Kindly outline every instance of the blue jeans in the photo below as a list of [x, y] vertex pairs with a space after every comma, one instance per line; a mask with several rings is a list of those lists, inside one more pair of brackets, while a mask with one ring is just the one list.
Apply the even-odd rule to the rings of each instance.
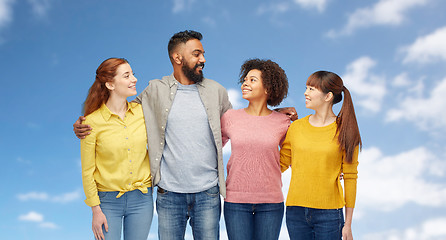
[[277, 240], [279, 237], [284, 211], [284, 203], [267, 203], [261, 204], [239, 203], [224, 202], [224, 216], [228, 237], [229, 240]]
[[204, 239], [208, 240], [219, 239], [219, 224], [221, 212], [221, 205], [218, 185], [205, 191], [196, 193], [179, 193], [167, 191], [158, 187], [156, 203], [156, 207], [158, 215], [158, 234], [160, 240], [182, 240], [184, 239], [187, 222], [190, 219], [189, 223], [192, 229], [192, 233], [195, 240], [199, 240]]
[[123, 228], [124, 240], [146, 240], [149, 233], [153, 215], [153, 207], [152, 188], [148, 188], [148, 193], [145, 194], [138, 190], [127, 192], [119, 198], [116, 198], [119, 192], [98, 192], [99, 197], [101, 202], [100, 206], [103, 212], [106, 217], [109, 229], [107, 233], [103, 226], [103, 232], [106, 240], [121, 240], [122, 226]]
[[344, 225], [343, 209], [318, 209], [295, 206], [287, 206], [286, 211], [286, 223], [288, 230], [290, 240], [340, 240], [342, 236], [342, 229]]

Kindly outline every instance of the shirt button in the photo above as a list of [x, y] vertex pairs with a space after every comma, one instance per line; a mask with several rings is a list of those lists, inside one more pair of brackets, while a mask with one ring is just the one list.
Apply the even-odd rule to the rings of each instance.
[[126, 126], [123, 127], [126, 129]]
[[124, 138], [128, 140], [128, 137]]
[[160, 159], [157, 158], [154, 160], [158, 161]]
[[130, 151], [130, 149], [127, 150]]
[[169, 109], [165, 109], [166, 113], [168, 110]]
[[129, 160], [129, 162], [132, 162], [132, 160]]
[[132, 172], [129, 173], [132, 174]]
[[160, 127], [163, 129], [164, 129], [164, 126]]
[[160, 144], [161, 145], [163, 145], [162, 141]]

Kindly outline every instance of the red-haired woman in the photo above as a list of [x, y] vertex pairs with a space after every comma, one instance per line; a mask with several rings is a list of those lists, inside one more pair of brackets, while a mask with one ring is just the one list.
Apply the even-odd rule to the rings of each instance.
[[141, 105], [131, 102], [127, 102], [127, 97], [137, 94], [135, 85], [137, 81], [127, 60], [120, 58], [110, 58], [101, 63], [96, 72], [96, 79], [90, 89], [84, 104], [85, 123], [92, 127], [91, 134], [81, 141], [82, 180], [86, 197], [85, 203], [93, 209], [92, 229], [96, 239], [121, 239], [121, 232], [123, 228], [124, 239], [132, 240], [147, 239], [153, 215], [153, 205], [150, 168], [147, 147], [147, 138], [142, 109]]
[[[349, 240], [353, 239], [351, 227], [353, 211], [355, 205], [358, 158], [358, 152], [362, 143], [351, 97], [341, 78], [333, 72], [319, 71], [312, 74], [306, 82], [305, 101], [306, 107], [315, 111], [315, 113], [292, 123], [289, 128], [281, 150], [281, 161], [282, 173], [291, 165], [292, 171], [291, 181], [286, 203], [286, 222], [289, 235], [291, 240], [339, 239]], [[335, 115], [332, 106], [342, 100], [342, 92], [345, 96], [339, 115]], [[345, 192], [340, 184], [340, 177], [343, 173]], [[344, 221], [343, 208], [345, 205], [345, 224]]]

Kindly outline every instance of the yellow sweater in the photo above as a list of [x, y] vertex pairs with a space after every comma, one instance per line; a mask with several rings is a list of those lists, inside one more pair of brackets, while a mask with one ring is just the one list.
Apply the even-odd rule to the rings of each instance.
[[[322, 209], [335, 209], [345, 207], [355, 208], [358, 158], [358, 146], [355, 150], [352, 163], [343, 162], [344, 153], [339, 150], [339, 146], [336, 135], [336, 124], [335, 122], [327, 126], [321, 127], [314, 127], [309, 122], [309, 116], [293, 122], [289, 128], [281, 150], [281, 168], [283, 173], [291, 165], [292, 171], [290, 186], [286, 202], [286, 206], [297, 206]], [[345, 198], [339, 177], [341, 173], [344, 173]]]

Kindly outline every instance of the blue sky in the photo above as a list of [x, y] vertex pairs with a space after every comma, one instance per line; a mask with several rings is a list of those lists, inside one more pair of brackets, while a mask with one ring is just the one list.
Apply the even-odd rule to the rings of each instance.
[[[294, 106], [301, 117], [312, 113], [304, 107], [305, 80], [313, 71], [328, 70], [338, 73], [352, 93], [364, 146], [360, 158], [357, 201], [354, 215], [353, 232], [356, 239], [425, 240], [446, 239], [446, 110], [446, 0], [340, 0], [218, 1], [214, 0], [112, 1], [0, 0], [0, 61], [2, 93], [0, 99], [4, 108], [0, 124], [1, 182], [2, 196], [0, 200], [0, 239], [91, 239], [91, 209], [84, 204], [81, 177], [79, 142], [72, 133], [72, 124], [80, 114], [82, 104], [93, 81], [96, 68], [105, 59], [111, 57], [127, 57], [138, 78], [138, 92], [142, 91], [149, 80], [170, 74], [172, 70], [167, 54], [167, 42], [173, 33], [188, 29], [202, 32], [206, 58], [205, 76], [218, 81], [227, 88], [235, 109], [247, 106], [241, 96], [237, 82], [240, 65], [248, 58], [269, 58], [277, 62], [285, 69], [290, 81], [290, 93], [281, 106]], [[157, 223], [155, 214], [149, 239], [156, 239]], [[285, 195], [289, 184], [290, 172], [285, 172], [283, 177]], [[285, 226], [280, 239], [288, 239]], [[225, 148], [225, 160], [229, 158], [230, 148]], [[222, 240], [226, 238], [222, 220]]]

